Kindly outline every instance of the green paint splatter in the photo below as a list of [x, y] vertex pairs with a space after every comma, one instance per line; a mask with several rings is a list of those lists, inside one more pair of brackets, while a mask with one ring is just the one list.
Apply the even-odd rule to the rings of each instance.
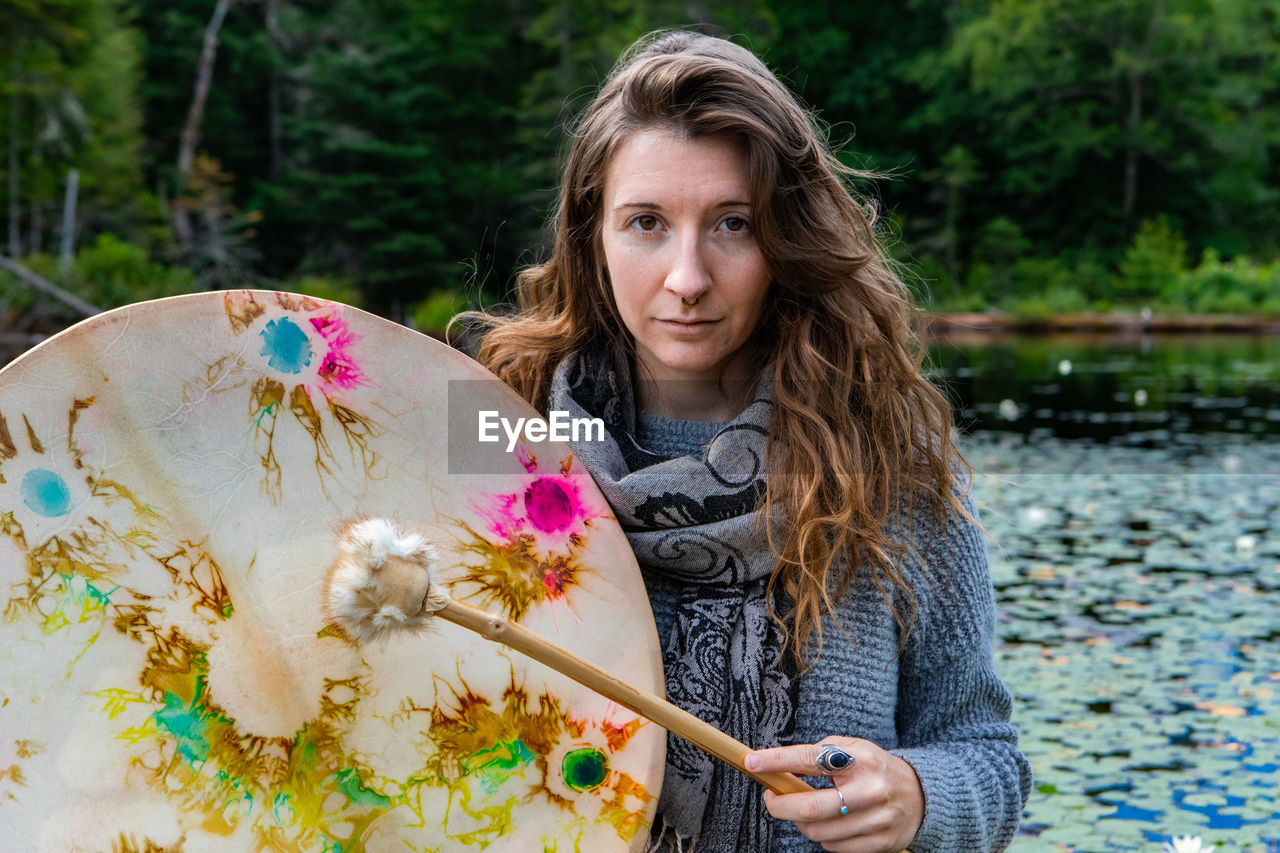
[[376, 791], [363, 785], [358, 770], [351, 767], [336, 774], [336, 788], [353, 803], [362, 806], [385, 808], [391, 806], [391, 800], [387, 797]]
[[271, 801], [270, 810], [273, 819], [278, 826], [288, 825], [293, 823], [297, 815], [292, 804], [292, 796], [284, 792], [278, 792]]
[[517, 739], [510, 741], [500, 741], [492, 747], [473, 753], [465, 763], [467, 774], [476, 777], [486, 792], [493, 793], [514, 775], [521, 775], [527, 765], [534, 761], [536, 757], [523, 740]]
[[277, 403], [272, 402], [261, 408], [254, 426], [260, 427], [264, 418], [275, 415], [279, 407]]
[[110, 597], [122, 587], [118, 586], [108, 592], [104, 592], [95, 587], [92, 582], [86, 581], [86, 595], [91, 598], [104, 607], [110, 602]]
[[158, 725], [175, 739], [178, 752], [191, 763], [202, 763], [208, 759], [211, 748], [205, 734], [207, 723], [206, 716], [196, 699], [189, 704], [173, 693], [167, 691], [164, 695], [164, 708], [154, 713], [153, 718]]
[[564, 756], [561, 763], [561, 773], [567, 787], [575, 791], [588, 791], [598, 787], [604, 782], [608, 772], [608, 757], [598, 749], [590, 747], [583, 747], [569, 751]]

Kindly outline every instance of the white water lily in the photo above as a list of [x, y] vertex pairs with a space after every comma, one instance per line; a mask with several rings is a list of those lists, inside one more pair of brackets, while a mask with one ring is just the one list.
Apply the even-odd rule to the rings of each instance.
[[1051, 518], [1052, 514], [1048, 508], [1034, 505], [1025, 507], [1022, 511], [1024, 519], [1030, 524], [1034, 526], [1039, 526], [1048, 522]]
[[1175, 836], [1172, 841], [1165, 844], [1163, 853], [1213, 853], [1217, 845], [1205, 845], [1199, 836], [1187, 836], [1179, 837]]

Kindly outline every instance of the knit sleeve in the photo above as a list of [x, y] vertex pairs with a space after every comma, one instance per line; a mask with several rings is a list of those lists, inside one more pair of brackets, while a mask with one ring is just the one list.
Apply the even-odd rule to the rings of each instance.
[[[919, 561], [914, 578], [918, 613], [901, 660], [897, 720], [900, 747], [892, 751], [912, 765], [923, 787], [926, 814], [910, 850], [919, 853], [1004, 850], [1014, 836], [1031, 784], [1030, 766], [1017, 747], [1017, 731], [1010, 722], [1012, 698], [994, 670], [993, 649], [995, 602], [981, 532], [959, 512], [949, 511], [944, 526], [931, 525], [915, 538]], [[966, 499], [967, 509], [977, 517], [972, 503]]]

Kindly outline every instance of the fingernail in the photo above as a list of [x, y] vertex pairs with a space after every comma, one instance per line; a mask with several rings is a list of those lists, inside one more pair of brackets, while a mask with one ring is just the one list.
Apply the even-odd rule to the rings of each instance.
[[749, 754], [745, 759], [744, 763], [747, 769], [753, 771], [757, 771], [761, 769], [762, 763], [761, 759], [756, 754]]

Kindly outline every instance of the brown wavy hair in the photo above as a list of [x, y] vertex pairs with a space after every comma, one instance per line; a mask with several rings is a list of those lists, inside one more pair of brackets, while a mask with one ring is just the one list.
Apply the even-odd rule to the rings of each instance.
[[908, 545], [891, 538], [886, 528], [894, 513], [915, 511], [916, 496], [923, 495], [939, 518], [948, 506], [964, 513], [957, 480], [962, 461], [952, 443], [950, 406], [922, 373], [914, 304], [877, 238], [872, 207], [855, 199], [845, 181], [870, 175], [845, 167], [834, 157], [823, 131], [791, 92], [749, 51], [723, 39], [680, 31], [651, 34], [627, 50], [575, 127], [562, 179], [550, 259], [522, 271], [517, 281], [518, 311], [511, 317], [480, 315], [486, 330], [477, 358], [543, 412], [555, 366], [570, 353], [609, 343], [634, 352], [634, 343], [621, 320], [604, 267], [600, 233], [604, 183], [611, 156], [630, 135], [650, 129], [671, 130], [691, 139], [713, 136], [735, 139], [746, 153], [755, 237], [773, 277], [760, 327], [753, 338], [760, 368], [774, 371], [775, 407], [769, 440], [763, 508], [788, 520], [770, 542], [778, 558], [769, 591], [781, 586], [795, 604], [780, 618], [797, 662], [810, 663], [811, 637], [822, 647], [821, 617], [860, 572], [867, 572], [892, 611], [904, 643], [915, 613], [915, 597], [900, 564]]

